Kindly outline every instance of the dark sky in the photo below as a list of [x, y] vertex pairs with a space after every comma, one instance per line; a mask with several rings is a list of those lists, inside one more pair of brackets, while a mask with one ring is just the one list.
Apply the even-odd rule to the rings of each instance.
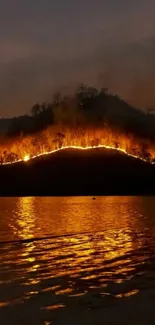
[[33, 104], [39, 101], [50, 101], [53, 91], [58, 90], [69, 91], [81, 82], [93, 85], [104, 86], [118, 93], [130, 102], [140, 106], [155, 106], [155, 19], [155, 0], [149, 0], [25, 0], [0, 0], [0, 116], [12, 116], [27, 113]]

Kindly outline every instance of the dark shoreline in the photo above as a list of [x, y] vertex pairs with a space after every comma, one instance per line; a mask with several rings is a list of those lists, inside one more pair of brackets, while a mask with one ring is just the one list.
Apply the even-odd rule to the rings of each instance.
[[99, 149], [91, 149], [87, 151], [82, 151], [74, 149], [69, 149], [57, 152], [48, 156], [43, 156], [25, 163], [23, 162], [11, 165], [0, 166], [0, 196], [89, 196], [112, 195], [118, 195], [122, 196], [129, 195], [151, 195], [155, 194], [155, 166], [137, 159], [128, 156], [121, 152], [116, 152], [115, 150]]

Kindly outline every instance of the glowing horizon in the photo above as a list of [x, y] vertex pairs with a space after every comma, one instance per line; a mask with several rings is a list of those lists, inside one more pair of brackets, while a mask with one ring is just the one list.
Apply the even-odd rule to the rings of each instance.
[[36, 155], [31, 156], [28, 154], [27, 154], [22, 158], [24, 159], [19, 159], [15, 161], [11, 162], [5, 162], [0, 165], [9, 165], [21, 162], [25, 162], [26, 163], [30, 161], [31, 160], [48, 155], [50, 155], [57, 152], [68, 149], [73, 149], [87, 151], [85, 150], [97, 149], [101, 148], [106, 149], [113, 150], [124, 153], [125, 154], [128, 156], [133, 157], [133, 158], [141, 160], [147, 163], [154, 164], [155, 164], [155, 162], [153, 161], [148, 161], [148, 160], [138, 156], [128, 153], [125, 149], [119, 148], [115, 148], [114, 146], [102, 145], [92, 146], [88, 146], [84, 147], [80, 146], [76, 145], [78, 146], [70, 145], [72, 146], [63, 146], [60, 148], [54, 149], [50, 151], [46, 151], [38, 154]]

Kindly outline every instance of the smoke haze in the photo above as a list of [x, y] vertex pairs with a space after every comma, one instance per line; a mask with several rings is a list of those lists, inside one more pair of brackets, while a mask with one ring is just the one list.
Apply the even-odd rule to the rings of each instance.
[[50, 101], [55, 90], [66, 91], [72, 91], [81, 82], [90, 85], [108, 87], [111, 92], [117, 93], [130, 103], [142, 108], [155, 107], [154, 83], [155, 79], [155, 24], [154, 20], [155, 4], [152, 0], [145, 1], [113, 0], [87, 0], [83, 1], [69, 0], [39, 1], [31, 0], [0, 0], [0, 116], [8, 117], [27, 113], [35, 102]]

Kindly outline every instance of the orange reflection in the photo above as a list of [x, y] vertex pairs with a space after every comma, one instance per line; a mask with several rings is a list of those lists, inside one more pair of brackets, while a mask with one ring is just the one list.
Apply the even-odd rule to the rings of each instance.
[[[121, 275], [127, 275], [130, 271], [134, 271], [134, 265], [132, 265], [132, 250], [138, 248], [143, 244], [140, 241], [133, 244], [132, 229], [135, 225], [133, 218], [133, 208], [135, 198], [129, 197], [122, 197], [120, 202], [120, 197], [98, 197], [95, 202], [89, 197], [82, 197], [80, 198], [70, 197], [68, 198], [55, 198], [51, 200], [51, 206], [59, 207], [57, 216], [54, 215], [52, 219], [52, 227], [56, 228], [61, 226], [64, 234], [71, 234], [70, 236], [58, 237], [48, 242], [44, 242], [44, 254], [40, 254], [40, 259], [48, 264], [48, 271], [41, 275], [48, 277], [55, 278], [62, 277], [66, 275], [70, 276], [74, 282], [79, 277], [86, 282], [89, 281], [91, 286], [94, 281], [98, 278], [98, 286], [104, 287], [105, 276], [111, 279], [112, 274], [115, 275], [115, 283], [122, 283], [124, 280]], [[50, 212], [50, 199], [48, 207]], [[109, 270], [105, 269], [107, 264]], [[47, 213], [51, 217], [51, 213]], [[48, 217], [48, 225], [50, 221]], [[87, 232], [84, 235], [84, 230]]]
[[[18, 213], [16, 223], [16, 234], [18, 234], [18, 237], [22, 239], [23, 240], [33, 239], [35, 236], [35, 219], [36, 217], [34, 209], [34, 197], [20, 197], [17, 205], [18, 211]], [[25, 243], [24, 247], [21, 252], [21, 259], [20, 263], [24, 264], [26, 267], [26, 271], [27, 273], [32, 272], [36, 272], [39, 267], [39, 265], [36, 260], [34, 252], [35, 247], [35, 243], [33, 241], [29, 241], [31, 242]], [[39, 282], [38, 280], [32, 277], [28, 279], [27, 284], [35, 284]]]
[[139, 293], [139, 290], [135, 290], [137, 289], [130, 291], [123, 294], [119, 294], [114, 296], [117, 298], [125, 298], [123, 297], [127, 298], [125, 297], [131, 297], [129, 296], [135, 295]]
[[53, 305], [42, 308], [42, 309], [47, 310], [49, 311], [54, 310], [61, 308], [64, 308], [66, 306], [63, 304], [58, 303], [58, 304]]
[[[130, 277], [136, 273], [136, 264], [144, 261], [144, 256], [141, 254], [134, 256], [134, 252], [137, 252], [139, 248], [143, 247], [143, 237], [136, 235], [135, 229], [140, 235], [144, 228], [141, 229], [141, 220], [136, 216], [140, 214], [139, 206], [137, 203], [137, 198], [127, 197], [97, 197], [95, 201], [88, 197], [71, 197], [67, 198], [18, 198], [18, 206], [14, 230], [21, 240], [31, 239], [22, 246], [20, 252], [20, 256], [16, 259], [22, 270], [25, 285], [35, 285], [27, 295], [28, 296], [40, 290], [37, 284], [41, 281], [46, 285], [42, 289], [42, 293], [52, 292], [56, 296], [68, 296], [77, 297], [81, 295], [85, 295], [88, 290], [96, 288], [104, 291], [104, 294], [113, 294], [117, 291], [121, 298], [131, 294], [137, 294], [134, 287], [132, 292], [122, 293], [121, 289], [124, 281], [130, 280]], [[32, 239], [39, 236], [41, 240], [35, 242]], [[110, 289], [109, 285], [111, 282], [114, 284]], [[120, 287], [119, 291], [115, 290]]]
[[35, 229], [35, 216], [33, 202], [34, 204], [34, 198], [32, 197], [22, 197], [20, 198], [19, 199], [18, 206], [17, 227], [17, 231], [20, 238], [24, 240], [27, 239], [33, 238], [35, 234], [34, 235]]

